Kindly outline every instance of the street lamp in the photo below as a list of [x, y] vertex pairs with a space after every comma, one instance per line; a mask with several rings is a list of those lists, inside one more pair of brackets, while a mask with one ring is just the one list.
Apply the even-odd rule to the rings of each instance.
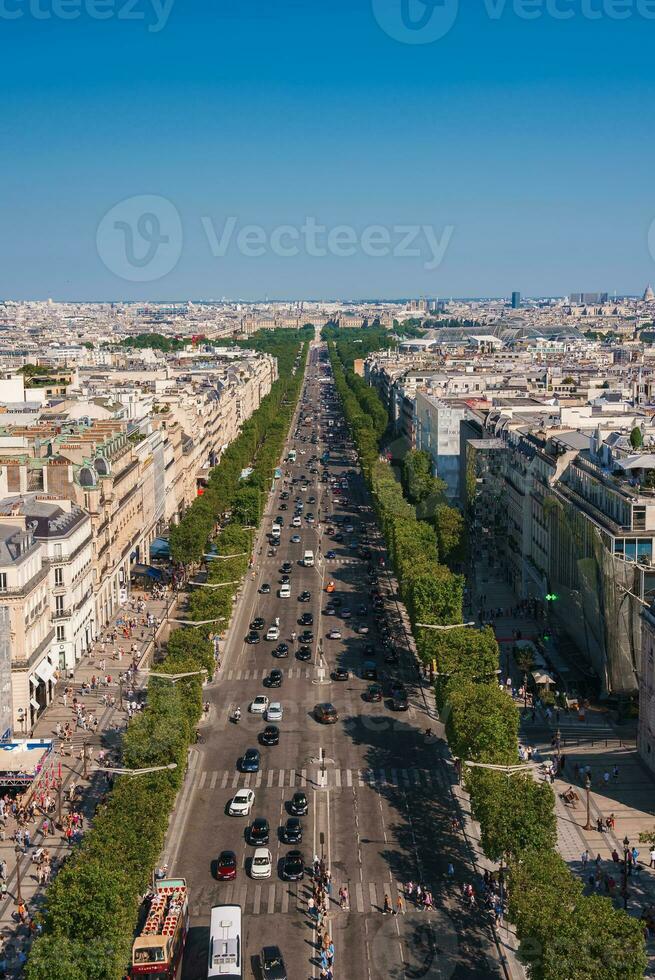
[[120, 775], [125, 775], [138, 776], [158, 772], [175, 770], [177, 767], [177, 763], [171, 763], [166, 765], [153, 767], [149, 767], [138, 769], [132, 769], [113, 767], [98, 767], [98, 771]]
[[20, 857], [21, 859], [22, 849], [17, 843], [15, 847], [16, 861], [16, 897], [15, 895], [16, 904], [22, 903], [21, 880]]
[[593, 829], [591, 824], [590, 813], [590, 791], [592, 783], [590, 774], [587, 772], [585, 779], [586, 803], [586, 822], [583, 829], [590, 831]]

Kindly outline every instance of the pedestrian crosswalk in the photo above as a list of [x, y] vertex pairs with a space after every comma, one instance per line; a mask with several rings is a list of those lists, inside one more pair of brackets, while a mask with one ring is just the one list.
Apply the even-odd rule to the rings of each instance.
[[[208, 918], [212, 906], [216, 904], [240, 904], [244, 914], [263, 915], [298, 913], [307, 914], [307, 902], [311, 894], [311, 878], [298, 882], [271, 881], [267, 882], [254, 882], [244, 877], [243, 881], [219, 882], [201, 888], [192, 894], [191, 915], [195, 918]], [[398, 895], [403, 897], [402, 912], [406, 911], [402, 884], [393, 880], [358, 882], [333, 879], [330, 903], [331, 912], [338, 915], [341, 911], [339, 904], [339, 888], [347, 886], [350, 903], [347, 912], [363, 914], [383, 912], [385, 895], [389, 897], [391, 904], [395, 910]]]
[[[263, 680], [270, 675], [270, 668], [266, 669], [256, 668], [245, 668], [243, 669], [230, 669], [224, 674], [224, 678], [229, 681], [234, 680], [238, 681], [243, 680]], [[282, 669], [287, 679], [302, 678], [308, 679], [314, 677], [314, 672], [308, 668], [298, 667], [291, 667], [286, 669], [282, 663]]]
[[373, 770], [361, 769], [344, 769], [326, 766], [324, 781], [318, 766], [299, 769], [275, 769], [261, 770], [256, 773], [241, 773], [234, 770], [221, 770], [217, 771], [192, 769], [190, 774], [198, 789], [207, 791], [243, 788], [265, 789], [319, 786], [337, 790], [355, 787], [395, 787], [403, 790], [441, 788], [447, 788], [450, 784], [450, 778], [445, 768], [433, 769], [406, 769], [394, 768]]

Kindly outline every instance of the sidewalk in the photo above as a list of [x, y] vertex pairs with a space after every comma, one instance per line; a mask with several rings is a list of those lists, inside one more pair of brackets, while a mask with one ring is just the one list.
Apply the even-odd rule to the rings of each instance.
[[[554, 737], [559, 728], [561, 749], [565, 761], [563, 778], [556, 778], [554, 785], [558, 831], [558, 850], [573, 872], [583, 877], [588, 893], [596, 889], [600, 895], [611, 894], [616, 906], [622, 908], [624, 838], [639, 850], [639, 870], [627, 877], [628, 913], [638, 918], [644, 909], [655, 905], [655, 869], [648, 868], [650, 846], [639, 843], [639, 833], [655, 829], [655, 778], [643, 765], [636, 751], [634, 741], [613, 725], [601, 707], [591, 707], [582, 722], [575, 711], [553, 713], [549, 719], [542, 710], [522, 712], [520, 731], [521, 744], [532, 747], [536, 761], [551, 760], [555, 754]], [[501, 647], [501, 664], [504, 679], [510, 673], [515, 691], [521, 685], [523, 676], [511, 659], [512, 634], [518, 628], [526, 639], [543, 631], [543, 625], [529, 618], [502, 615], [492, 622]], [[482, 562], [476, 567], [477, 579], [473, 597], [473, 615], [477, 614], [480, 596], [485, 595], [485, 607], [510, 612], [516, 608], [517, 598], [507, 583], [500, 579], [500, 571]], [[583, 779], [577, 774], [586, 766], [591, 766], [590, 819], [593, 830], [586, 831], [586, 796]], [[565, 805], [559, 796], [572, 785], [580, 800], [574, 808]], [[655, 936], [648, 941], [649, 969], [646, 975], [655, 977]], [[615, 830], [596, 831], [596, 822], [612, 815], [615, 819]], [[589, 865], [583, 868], [582, 855], [586, 849], [590, 853]], [[614, 850], [622, 858], [618, 864], [611, 858]], [[618, 778], [613, 777], [614, 767], [618, 767]], [[590, 877], [597, 878], [592, 889]], [[605, 782], [604, 773], [609, 773], [609, 782]], [[522, 709], [524, 701], [515, 698]]]
[[[176, 595], [168, 591], [158, 600], [136, 589], [99, 638], [91, 654], [77, 665], [71, 678], [59, 680], [53, 700], [38, 719], [32, 737], [52, 739], [53, 749], [37, 785], [24, 795], [24, 802], [34, 801], [33, 815], [28, 811], [20, 826], [31, 834], [31, 848], [18, 847], [14, 837], [19, 824], [10, 807], [0, 840], [0, 860], [5, 860], [7, 869], [6, 894], [0, 900], [0, 935], [6, 951], [7, 976], [19, 977], [32, 937], [28, 926], [19, 924], [15, 915], [19, 892], [27, 907], [28, 918], [43, 909], [45, 888], [37, 880], [38, 865], [34, 861], [35, 852], [42, 847], [49, 852], [52, 875], [56, 872], [81, 837], [109, 783], [98, 764], [100, 753], [104, 753], [109, 764], [116, 764], [122, 732], [132, 711], [131, 704], [139, 699], [139, 692], [132, 693], [128, 676], [132, 664], [143, 666], [150, 661], [154, 649], [168, 633], [167, 610], [174, 616]], [[81, 814], [72, 841], [66, 840], [65, 831], [75, 809]], [[84, 706], [85, 723], [75, 725], [74, 698]], [[67, 741], [57, 735], [57, 724], [62, 728], [68, 723], [72, 733]], [[136, 625], [124, 635], [120, 622], [135, 619]], [[43, 827], [46, 808], [53, 830], [44, 836]], [[86, 749], [88, 777], [84, 776], [83, 754]], [[142, 622], [149, 614], [154, 620], [151, 625]], [[115, 642], [108, 639], [115, 629], [117, 633]], [[58, 826], [60, 807], [63, 827]], [[146, 604], [142, 610], [138, 607], [141, 600]]]

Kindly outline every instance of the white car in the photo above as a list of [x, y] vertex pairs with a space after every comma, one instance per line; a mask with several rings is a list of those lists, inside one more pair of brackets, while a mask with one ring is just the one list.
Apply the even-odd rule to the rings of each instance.
[[253, 790], [244, 788], [239, 790], [232, 799], [229, 806], [229, 815], [238, 816], [248, 816], [250, 813], [255, 801], [255, 794]]
[[266, 640], [275, 641], [279, 640], [280, 632], [279, 627], [273, 625], [269, 627], [267, 631], [265, 636]]
[[328, 632], [327, 637], [329, 639], [341, 639], [342, 637], [341, 631], [338, 629], [333, 629]]
[[302, 523], [301, 519], [299, 516], [295, 516], [292, 520], [292, 526], [295, 527], [301, 527]]
[[280, 702], [271, 702], [266, 711], [266, 720], [269, 722], [274, 722], [281, 721], [283, 717], [283, 708]]
[[249, 709], [251, 713], [262, 714], [262, 715], [269, 709], [269, 700], [267, 696], [263, 695], [258, 695], [250, 704]]
[[251, 865], [250, 873], [252, 878], [256, 879], [263, 878], [270, 878], [272, 871], [272, 856], [270, 851], [264, 847], [259, 847], [255, 849]]

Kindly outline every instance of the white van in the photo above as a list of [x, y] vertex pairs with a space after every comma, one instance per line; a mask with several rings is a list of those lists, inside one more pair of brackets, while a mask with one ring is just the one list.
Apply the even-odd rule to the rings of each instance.
[[304, 554], [303, 561], [303, 565], [306, 567], [314, 567], [314, 554], [312, 550], [306, 550]]
[[278, 540], [280, 539], [281, 531], [280, 524], [274, 523], [271, 530], [271, 537]]
[[290, 598], [291, 591], [290, 590], [290, 583], [285, 583], [287, 584], [282, 584], [279, 590], [279, 598]]

